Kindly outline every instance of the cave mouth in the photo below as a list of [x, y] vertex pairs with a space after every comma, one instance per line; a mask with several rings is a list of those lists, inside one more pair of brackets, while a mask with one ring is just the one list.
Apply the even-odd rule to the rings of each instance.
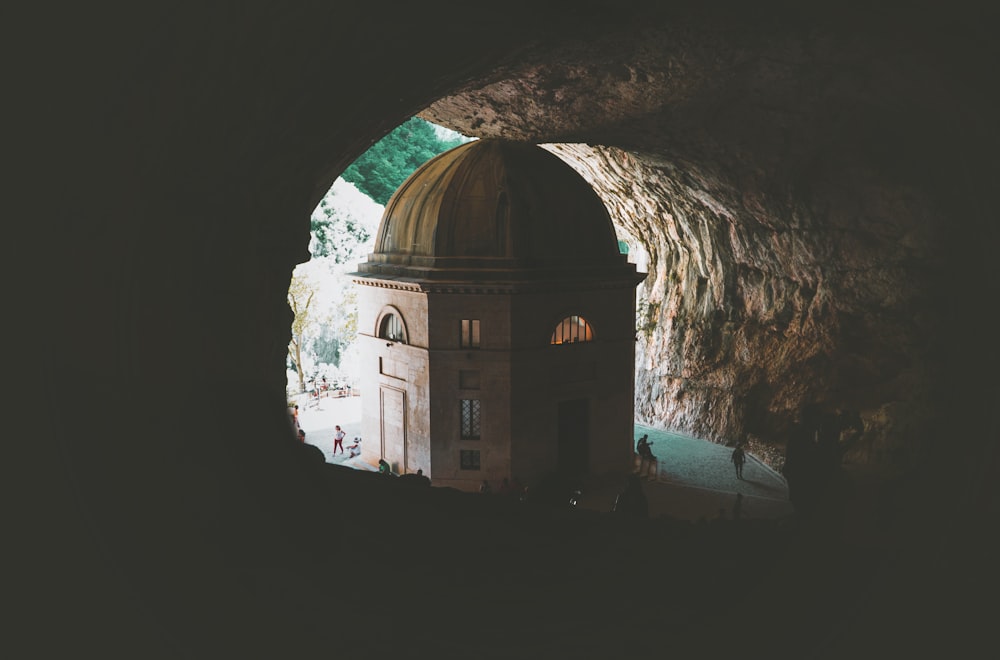
[[[44, 370], [22, 349], [15, 367], [37, 391], [76, 390], [43, 412], [19, 408], [13, 445], [31, 447], [27, 494], [10, 537], [28, 542], [14, 584], [28, 647], [59, 658], [89, 647], [129, 658], [140, 648], [166, 656], [312, 657], [330, 648], [389, 655], [404, 642], [440, 655], [625, 656], [678, 647], [697, 657], [730, 657], [759, 640], [781, 656], [953, 654], [987, 645], [995, 546], [996, 492], [996, 340], [981, 311], [998, 299], [994, 199], [998, 146], [993, 18], [962, 6], [892, 9], [837, 2], [821, 10], [729, 2], [727, 10], [699, 3], [580, 3], [573, 7], [490, 8], [487, 22], [459, 3], [387, 7], [373, 3], [314, 3], [308, 11], [253, 1], [240, 8], [160, 4], [113, 12], [18, 4], [11, 51], [35, 54], [10, 77], [15, 131], [11, 155], [27, 185], [15, 185], [16, 272], [47, 274], [34, 286], [11, 279], [37, 344], [52, 347]], [[611, 166], [632, 170], [657, 204], [634, 214], [635, 236], [648, 239], [652, 288], [640, 343], [645, 360], [636, 383], [641, 418], [721, 441], [746, 429], [782, 447], [782, 424], [807, 402], [847, 403], [863, 415], [873, 469], [932, 447], [924, 477], [905, 487], [888, 478], [857, 498], [865, 507], [836, 513], [831, 528], [858, 526], [854, 514], [869, 512], [888, 555], [824, 536], [811, 548], [772, 534], [780, 543], [728, 543], [722, 527], [590, 534], [553, 515], [518, 525], [489, 517], [441, 491], [431, 505], [407, 492], [372, 507], [326, 478], [319, 487], [285, 444], [282, 371], [289, 327], [285, 302], [289, 271], [302, 257], [305, 216], [329, 179], [390, 125], [437, 95], [455, 93], [451, 122], [562, 144], [613, 144], [620, 151], [598, 150]], [[642, 558], [662, 553], [678, 559], [640, 574]], [[223, 389], [224, 408], [207, 404], [202, 384]], [[38, 237], [53, 257], [39, 268]], [[443, 592], [447, 607], [428, 606]]]
[[[351, 445], [364, 445], [366, 440], [360, 424], [361, 402], [366, 394], [354, 385], [345, 392], [330, 389], [330, 378], [324, 387], [321, 378], [314, 374], [307, 389], [294, 397], [301, 409], [300, 425], [307, 430], [307, 443], [319, 448], [328, 463], [370, 470], [374, 468], [374, 460], [365, 461], [360, 454], [350, 450]], [[705, 504], [671, 509], [660, 504], [656, 509], [659, 514], [692, 520], [718, 517], [720, 510], [729, 510], [735, 485], [720, 477], [717, 464], [722, 463], [724, 475], [729, 478], [728, 449], [722, 459], [716, 454], [715, 467], [705, 468], [712, 462], [702, 457], [695, 458], [687, 443], [694, 438], [664, 431], [661, 449], [665, 451], [668, 438], [676, 446], [670, 457], [662, 456], [663, 464], [672, 466], [661, 474], [655, 468], [644, 476], [650, 480], [670, 483], [676, 488], [728, 493], [723, 497], [703, 497]], [[593, 189], [593, 179], [600, 179], [600, 165], [593, 152], [580, 145], [539, 145], [555, 155], [581, 175]], [[761, 472], [761, 480], [771, 482], [754, 492], [753, 486], [746, 489], [747, 498], [772, 501], [766, 506], [768, 518], [788, 514], [787, 508], [773, 503], [785, 499], [785, 489], [780, 476], [772, 472]], [[633, 264], [636, 258], [648, 260], [647, 248], [624, 228], [630, 225], [615, 215], [611, 215], [619, 253], [626, 254]], [[582, 500], [583, 506], [600, 511], [609, 511], [620, 484], [603, 484]], [[636, 308], [644, 316], [650, 305], [643, 299], [644, 287], [638, 287]], [[348, 255], [335, 255], [337, 262], [357, 260], [362, 263], [368, 255], [355, 252]], [[334, 434], [341, 429], [346, 433], [347, 450], [334, 444]], [[776, 468], [773, 455], [763, 454], [762, 467]], [[632, 436], [633, 442], [644, 431], [654, 431], [648, 427], [635, 425]], [[341, 373], [347, 382], [358, 383], [360, 373]], [[617, 209], [624, 208], [620, 199], [612, 199], [610, 205]], [[329, 205], [326, 197], [313, 214]], [[379, 230], [369, 227], [369, 236], [375, 236]], [[343, 278], [339, 281], [346, 287], [354, 287]], [[627, 182], [626, 187], [633, 187], [637, 182]], [[315, 233], [312, 238], [311, 249], [316, 240]], [[340, 400], [346, 393], [347, 401]], [[690, 466], [701, 466], [692, 471]], [[379, 223], [384, 220], [384, 210]]]

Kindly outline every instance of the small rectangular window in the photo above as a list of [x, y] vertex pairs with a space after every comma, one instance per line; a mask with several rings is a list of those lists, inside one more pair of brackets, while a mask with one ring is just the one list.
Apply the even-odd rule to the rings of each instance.
[[476, 399], [464, 399], [460, 401], [461, 421], [461, 438], [466, 440], [479, 439], [480, 435], [480, 400]]
[[480, 450], [460, 450], [460, 468], [463, 470], [480, 470]]
[[459, 387], [463, 389], [472, 389], [476, 390], [480, 389], [480, 372], [477, 370], [459, 370]]
[[478, 349], [480, 346], [480, 320], [476, 319], [464, 319], [461, 321], [460, 336], [460, 348], [474, 348]]

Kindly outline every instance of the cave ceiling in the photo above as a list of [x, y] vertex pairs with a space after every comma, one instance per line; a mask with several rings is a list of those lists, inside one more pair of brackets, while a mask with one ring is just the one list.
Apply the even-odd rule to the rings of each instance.
[[844, 13], [687, 11], [680, 17], [663, 8], [637, 11], [620, 20], [574, 32], [568, 27], [521, 45], [498, 64], [478, 72], [420, 112], [421, 117], [471, 136], [507, 138], [545, 144], [577, 169], [600, 193], [636, 259], [651, 275], [640, 289], [647, 332], [638, 338], [637, 418], [726, 443], [747, 433], [778, 439], [805, 403], [864, 411], [873, 436], [890, 454], [904, 416], [912, 424], [931, 397], [938, 366], [925, 350], [940, 337], [939, 306], [947, 272], [941, 249], [956, 218], [952, 208], [972, 177], [965, 130], [993, 132], [983, 121], [980, 89], [971, 84], [990, 56], [954, 40], [928, 37], [966, 19], [914, 11]]

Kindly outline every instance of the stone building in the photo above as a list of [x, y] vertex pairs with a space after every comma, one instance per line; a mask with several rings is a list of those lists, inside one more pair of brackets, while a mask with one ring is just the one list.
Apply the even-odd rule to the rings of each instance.
[[437, 484], [473, 490], [485, 479], [495, 483], [508, 476], [532, 482], [552, 471], [622, 475], [630, 469], [632, 454], [635, 334], [635, 286], [644, 278], [620, 251], [608, 211], [590, 186], [558, 157], [532, 144], [489, 139], [466, 143], [424, 164], [400, 188], [386, 206], [373, 254], [359, 266], [359, 334], [362, 345], [364, 458], [373, 464], [383, 457], [397, 473], [423, 471]]

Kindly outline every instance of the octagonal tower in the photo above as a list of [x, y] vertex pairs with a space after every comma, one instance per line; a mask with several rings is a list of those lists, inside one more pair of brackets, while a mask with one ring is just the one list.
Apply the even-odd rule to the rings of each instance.
[[422, 469], [435, 483], [474, 491], [485, 478], [495, 488], [505, 476], [531, 484], [549, 472], [623, 476], [632, 466], [635, 327], [635, 287], [645, 277], [620, 253], [608, 210], [583, 178], [557, 157], [535, 145], [490, 139], [465, 143], [427, 162], [405, 181], [389, 201], [381, 221], [374, 251], [355, 273], [359, 291], [359, 342], [362, 349], [363, 459], [373, 464], [383, 457], [398, 474]]

